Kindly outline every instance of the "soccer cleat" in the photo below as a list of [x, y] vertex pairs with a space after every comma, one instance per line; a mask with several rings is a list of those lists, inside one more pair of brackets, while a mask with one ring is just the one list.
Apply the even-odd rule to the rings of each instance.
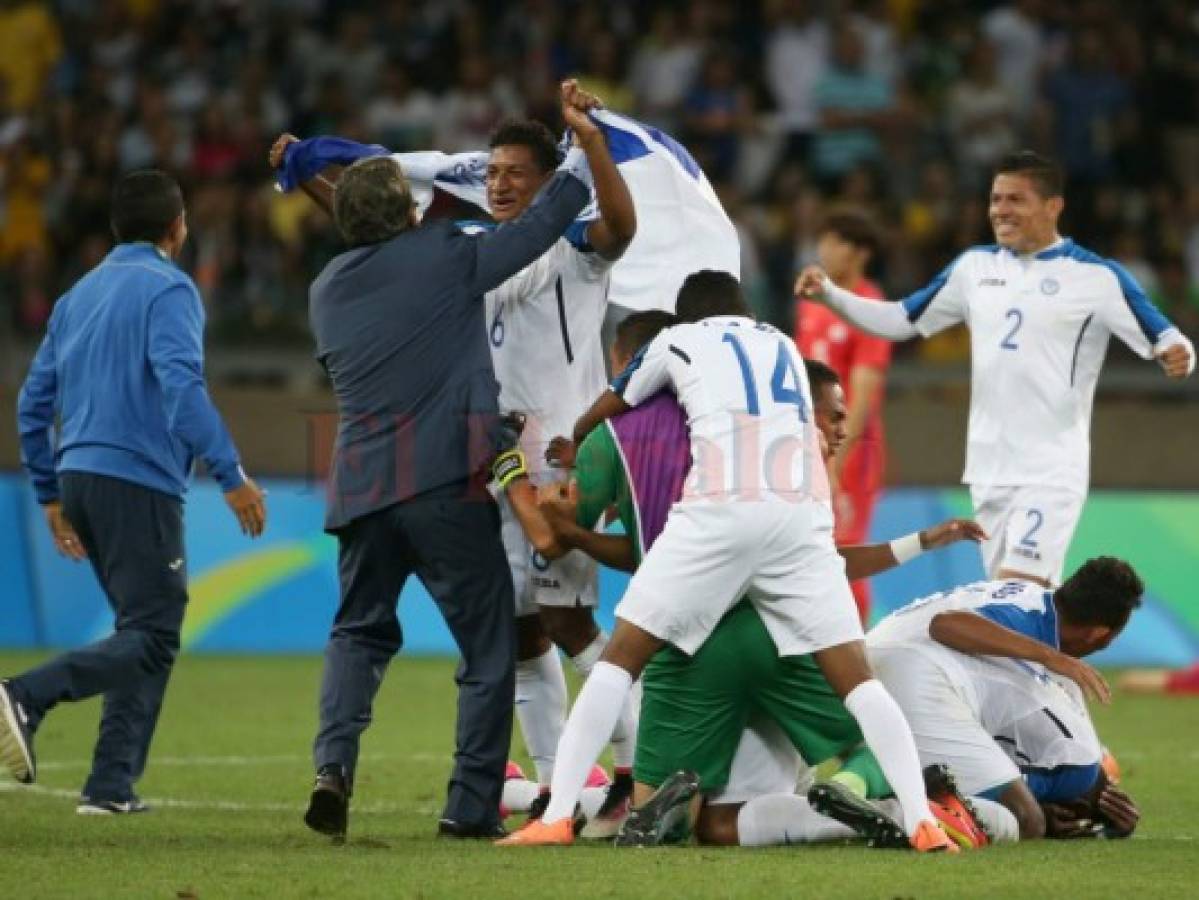
[[926, 853], [943, 852], [951, 854], [961, 853], [961, 848], [932, 820], [925, 820], [920, 822], [915, 833], [910, 837], [910, 847], [920, 853]]
[[664, 843], [679, 823], [687, 818], [690, 801], [699, 792], [699, 777], [694, 771], [679, 771], [668, 777], [642, 807], [631, 810], [615, 839], [614, 844], [619, 847], [641, 847], [658, 846]]
[[546, 823], [539, 819], [532, 820], [519, 830], [495, 842], [495, 846], [565, 846], [573, 844], [575, 835], [574, 824], [571, 818], [563, 818], [551, 823]]
[[630, 813], [633, 788], [632, 774], [625, 772], [617, 774], [610, 786], [603, 803], [592, 819], [586, 822], [579, 835], [582, 839], [593, 840], [608, 839], [614, 837], [620, 830]]
[[134, 814], [149, 812], [152, 808], [137, 797], [122, 801], [94, 799], [82, 796], [76, 808], [76, 814], [84, 816], [104, 816]]
[[946, 765], [934, 763], [923, 770], [926, 793], [931, 802], [930, 808], [945, 831], [964, 849], [975, 849], [984, 847], [991, 843], [991, 836], [982, 824], [972, 803], [957, 787], [956, 781]]
[[869, 846], [879, 848], [906, 848], [910, 846], [908, 837], [901, 825], [869, 801], [859, 797], [843, 785], [834, 781], [817, 783], [808, 791], [807, 798], [810, 804], [816, 811], [849, 827], [867, 840]]
[[[525, 780], [525, 776], [522, 768], [514, 760], [507, 760], [504, 778], [505, 782], [516, 780]], [[501, 821], [505, 820], [511, 814], [511, 810], [501, 801], [499, 808], [499, 817]]]
[[36, 762], [32, 742], [33, 735], [28, 726], [28, 717], [13, 693], [8, 681], [0, 681], [0, 760], [16, 780], [25, 784], [32, 784], [36, 777]]
[[348, 824], [348, 809], [351, 792], [350, 782], [343, 767], [335, 764], [327, 764], [318, 770], [308, 809], [304, 817], [305, 824], [314, 831], [344, 840], [347, 832]]
[[473, 823], [464, 823], [448, 818], [439, 819], [438, 832], [438, 837], [461, 839], [489, 839], [493, 840], [506, 837], [509, 833], [500, 823], [483, 824]]

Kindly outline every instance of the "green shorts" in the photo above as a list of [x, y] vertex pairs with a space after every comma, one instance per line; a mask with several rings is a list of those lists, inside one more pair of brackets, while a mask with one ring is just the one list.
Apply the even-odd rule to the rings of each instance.
[[812, 656], [781, 657], [762, 620], [747, 600], [731, 609], [693, 658], [670, 646], [656, 654], [642, 674], [643, 693], [634, 771], [636, 781], [656, 786], [679, 769], [696, 770], [705, 793], [726, 787], [733, 758], [750, 715], [757, 713], [777, 722], [807, 764], [814, 765], [856, 747], [863, 740], [858, 725], [829, 685]]

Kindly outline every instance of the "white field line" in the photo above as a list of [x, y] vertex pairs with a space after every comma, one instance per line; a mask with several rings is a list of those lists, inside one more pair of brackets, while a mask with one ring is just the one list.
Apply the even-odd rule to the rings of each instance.
[[[298, 763], [311, 763], [311, 755], [286, 755], [240, 756], [236, 755], [220, 756], [204, 756], [150, 757], [150, 768], [159, 767], [249, 766]], [[388, 754], [362, 754], [359, 761], [404, 760], [419, 762], [452, 762], [452, 756], [448, 754], [415, 753], [402, 755]], [[38, 762], [38, 771], [50, 771], [91, 768], [91, 760], [54, 760]]]

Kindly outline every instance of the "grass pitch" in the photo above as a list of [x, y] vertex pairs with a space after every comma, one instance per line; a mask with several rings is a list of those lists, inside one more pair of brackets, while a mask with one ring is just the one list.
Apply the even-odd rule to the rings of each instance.
[[[306, 830], [300, 822], [312, 776], [308, 753], [315, 722], [320, 659], [184, 657], [175, 672], [141, 795], [156, 807], [149, 815], [104, 818], [76, 817], [73, 800], [86, 774], [100, 704], [63, 705], [50, 716], [38, 735], [39, 785], [28, 789], [0, 780], [0, 897], [198, 897], [560, 897], [952, 897], [1145, 898], [1195, 896], [1199, 882], [1199, 765], [1199, 701], [1118, 696], [1112, 708], [1096, 711], [1100, 732], [1124, 766], [1125, 784], [1143, 809], [1142, 827], [1131, 841], [1043, 842], [941, 859], [843, 846], [760, 850], [687, 848], [623, 851], [604, 846], [502, 850], [483, 843], [445, 842], [433, 837], [449, 767], [454, 705], [451, 661], [397, 658], [380, 693], [375, 723], [365, 737], [347, 846], [336, 847]], [[38, 659], [28, 654], [0, 654], [0, 673], [18, 672]]]

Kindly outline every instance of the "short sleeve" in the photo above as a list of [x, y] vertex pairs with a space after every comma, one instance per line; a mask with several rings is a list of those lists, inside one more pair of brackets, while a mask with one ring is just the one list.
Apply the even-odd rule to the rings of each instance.
[[631, 406], [636, 406], [670, 384], [669, 368], [671, 357], [670, 344], [673, 328], [666, 328], [648, 344], [641, 348], [625, 368], [611, 383], [611, 389]]
[[582, 527], [593, 528], [607, 509], [620, 500], [621, 464], [609, 427], [605, 424], [593, 430], [579, 446], [576, 455], [574, 476], [578, 486], [579, 498], [575, 521]]

